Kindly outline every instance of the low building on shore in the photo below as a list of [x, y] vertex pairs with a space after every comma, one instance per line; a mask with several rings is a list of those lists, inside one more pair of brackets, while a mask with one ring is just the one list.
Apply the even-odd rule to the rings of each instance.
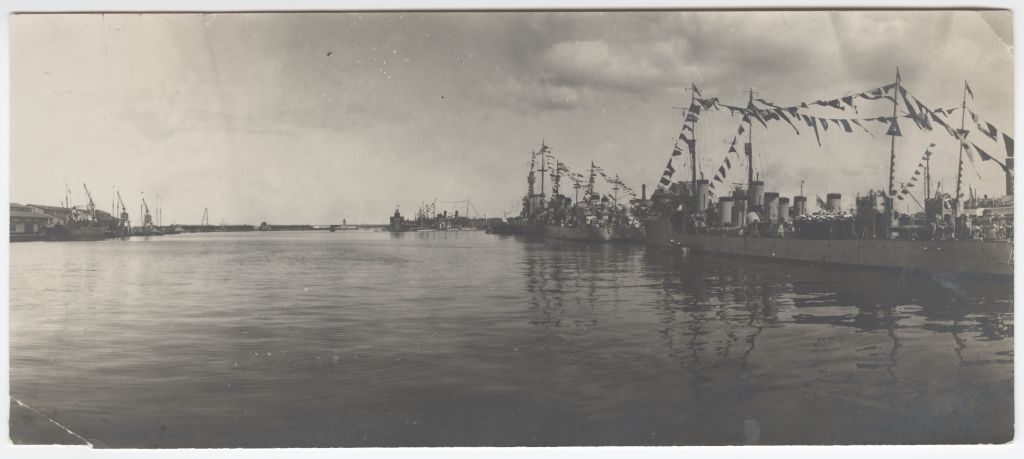
[[44, 210], [36, 207], [23, 205], [15, 203], [10, 203], [10, 241], [29, 240], [37, 240], [45, 237], [46, 228], [61, 220], [53, 215], [46, 214]]

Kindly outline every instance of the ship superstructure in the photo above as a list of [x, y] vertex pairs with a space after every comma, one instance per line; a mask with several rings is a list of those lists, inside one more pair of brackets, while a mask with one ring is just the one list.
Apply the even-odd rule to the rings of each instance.
[[[620, 192], [635, 198], [635, 193], [616, 175], [612, 175], [592, 161], [585, 175], [572, 171], [568, 165], [554, 156], [550, 147], [542, 141], [540, 149], [531, 153], [530, 168], [527, 178], [527, 193], [523, 198], [519, 217], [508, 220], [506, 224], [498, 226], [495, 232], [533, 234], [555, 239], [590, 241], [635, 240], [643, 233], [639, 219], [631, 212], [631, 207], [620, 202]], [[572, 196], [564, 192], [563, 179], [568, 179], [572, 184]], [[546, 186], [546, 178], [551, 178], [550, 187]], [[601, 187], [609, 188], [602, 192]], [[550, 189], [550, 196], [545, 192]]]
[[[806, 115], [807, 102], [785, 108], [755, 97], [751, 89], [746, 107], [727, 105], [714, 98], [702, 98], [696, 86], [677, 144], [652, 199], [645, 221], [648, 243], [658, 247], [679, 247], [725, 254], [905, 269], [1012, 276], [1012, 220], [994, 209], [1012, 209], [1012, 138], [1002, 133], [1007, 149], [1007, 160], [1000, 162], [967, 138], [966, 128], [954, 129], [946, 118], [956, 109], [930, 109], [903, 87], [898, 70], [895, 82], [876, 89], [833, 100], [809, 102], [820, 106], [852, 106], [858, 99], [892, 101], [892, 116], [834, 119]], [[856, 127], [868, 131], [865, 125], [872, 121], [885, 124], [890, 137], [887, 189], [866, 190], [857, 196], [851, 208], [844, 207], [841, 193], [825, 193], [826, 198], [814, 197], [819, 210], [811, 212], [801, 181], [801, 193], [791, 198], [766, 190], [766, 182], [756, 173], [754, 131], [759, 125], [767, 128], [769, 122], [786, 122], [795, 130], [804, 124], [818, 136], [830, 126], [848, 133]], [[901, 137], [899, 120], [908, 118], [922, 130], [949, 133], [961, 147], [954, 195], [931, 191], [930, 165], [934, 143], [928, 146], [909, 182], [896, 182], [896, 137]], [[696, 125], [703, 111], [726, 109], [743, 116], [723, 161], [712, 180], [699, 179]], [[1008, 198], [998, 202], [1011, 205], [980, 207], [981, 199], [964, 200], [961, 188], [964, 153], [973, 161], [974, 156], [997, 163], [1006, 171]], [[689, 154], [690, 180], [672, 181], [675, 171], [673, 160]], [[726, 178], [736, 164], [746, 162], [746, 182], [730, 187]], [[896, 204], [912, 199], [922, 208], [920, 213], [899, 212]], [[997, 137], [996, 128], [990, 123], [976, 123], [989, 138]], [[924, 184], [923, 204], [912, 195], [913, 187]], [[958, 109], [967, 112], [965, 99]]]

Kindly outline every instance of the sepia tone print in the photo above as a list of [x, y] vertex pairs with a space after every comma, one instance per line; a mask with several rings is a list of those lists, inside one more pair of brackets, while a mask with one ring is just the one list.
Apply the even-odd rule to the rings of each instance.
[[608, 11], [15, 14], [11, 20], [10, 299], [10, 434], [12, 443], [78, 445], [97, 448], [809, 445], [1006, 443], [1013, 439], [1013, 74], [1011, 12], [1002, 10]]

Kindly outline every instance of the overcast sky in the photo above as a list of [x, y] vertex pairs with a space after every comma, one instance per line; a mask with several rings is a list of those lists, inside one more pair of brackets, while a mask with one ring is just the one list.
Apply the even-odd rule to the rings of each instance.
[[[383, 222], [397, 205], [410, 214], [424, 201], [458, 201], [470, 198], [477, 211], [492, 216], [518, 213], [531, 151], [544, 139], [570, 168], [584, 170], [592, 160], [639, 191], [641, 182], [652, 188], [660, 176], [683, 122], [677, 107], [688, 105], [690, 83], [727, 103], [745, 105], [747, 89], [782, 105], [839, 97], [892, 83], [898, 65], [908, 91], [933, 108], [959, 106], [965, 78], [976, 94], [969, 107], [1001, 129], [1012, 131], [1012, 42], [1009, 13], [941, 12], [787, 12], [244, 14], [18, 15], [11, 22], [11, 200], [59, 205], [67, 181], [78, 204], [84, 201], [81, 184], [88, 183], [100, 208], [109, 210], [112, 186], [120, 189], [135, 222], [142, 191], [151, 205], [160, 194], [165, 222], [198, 223], [206, 207], [213, 223], [276, 223]], [[793, 196], [804, 179], [808, 196], [838, 191], [846, 196], [886, 186], [889, 142], [882, 124], [868, 124], [875, 134], [828, 131], [819, 148], [811, 131], [776, 123], [755, 129], [755, 166], [772, 190]], [[944, 132], [918, 133], [906, 119], [897, 143], [897, 181], [907, 181], [928, 143], [936, 142], [932, 175], [952, 191], [958, 144]], [[706, 115], [698, 130], [702, 170], [709, 179], [722, 161], [739, 120], [725, 112]], [[981, 193], [1002, 194], [1003, 172], [992, 162], [968, 165], [965, 175]], [[857, 114], [826, 109], [817, 113], [836, 118], [891, 115], [889, 103], [862, 102]], [[1006, 157], [1002, 147], [974, 132], [970, 137], [1000, 161]]]

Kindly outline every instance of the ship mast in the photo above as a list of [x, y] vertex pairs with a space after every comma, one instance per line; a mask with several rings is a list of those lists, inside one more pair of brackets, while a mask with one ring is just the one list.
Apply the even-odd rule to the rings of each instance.
[[925, 176], [925, 180], [924, 199], [927, 200], [931, 198], [931, 186], [930, 163], [930, 155], [926, 155], [925, 160], [925, 170], [924, 172]]
[[887, 215], [892, 219], [893, 211], [893, 199], [896, 193], [894, 186], [895, 150], [895, 138], [898, 134], [894, 126], [898, 126], [896, 115], [897, 117], [898, 100], [900, 93], [900, 74], [897, 66], [896, 78], [893, 96], [893, 116], [889, 134], [891, 138], [890, 153], [890, 162], [887, 197], [886, 199]]
[[[955, 196], [953, 202], [954, 217], [960, 214], [961, 202], [961, 186], [963, 166], [963, 158], [964, 146], [962, 141], [960, 141], [958, 160], [958, 166], [956, 180]], [[965, 79], [962, 103], [961, 120], [961, 127], [958, 135], [962, 138], [966, 135], [965, 126], [966, 105], [967, 87], [968, 89], [967, 82]]]
[[539, 173], [540, 171], [541, 185], [540, 189], [541, 203], [542, 208], [546, 207], [544, 200], [545, 182], [545, 176], [548, 169], [546, 169], [546, 153], [547, 147], [542, 139], [542, 145], [540, 149], [541, 159]]
[[[754, 178], [753, 156], [752, 143], [753, 120], [751, 114], [747, 114], [748, 130], [748, 141], [745, 145], [745, 150], [748, 160], [748, 176], [747, 197], [751, 209], [756, 202], [752, 193]], [[753, 97], [754, 91], [750, 87], [749, 92], [748, 108], [752, 109], [756, 109], [753, 104]]]
[[581, 187], [579, 178], [578, 176], [570, 175], [574, 183], [573, 187], [575, 191], [575, 198], [574, 205], [578, 205], [579, 201], [579, 191]]
[[562, 169], [562, 163], [556, 160], [555, 168], [552, 172], [552, 196], [554, 197], [560, 195], [560, 181]]
[[[697, 195], [697, 170], [696, 147], [696, 121], [694, 120], [684, 119], [684, 123], [690, 122], [692, 138], [688, 147], [690, 149], [691, 163], [691, 187], [695, 203], [700, 199]], [[693, 107], [696, 102], [696, 95], [692, 88], [691, 91], [691, 100], [690, 107]], [[688, 112], [684, 112], [684, 117], [689, 118]], [[695, 204], [696, 209], [699, 204]], [[691, 87], [695, 87], [693, 83]]]
[[617, 195], [617, 193], [620, 188], [620, 184], [621, 182], [618, 175], [616, 174], [614, 185], [612, 189], [613, 189], [613, 195], [614, 201], [616, 205], [618, 204]]
[[585, 198], [586, 201], [589, 202], [592, 200], [594, 194], [594, 190], [595, 174], [594, 169], [595, 167], [593, 161], [591, 161], [590, 173], [588, 182], [587, 191]]

